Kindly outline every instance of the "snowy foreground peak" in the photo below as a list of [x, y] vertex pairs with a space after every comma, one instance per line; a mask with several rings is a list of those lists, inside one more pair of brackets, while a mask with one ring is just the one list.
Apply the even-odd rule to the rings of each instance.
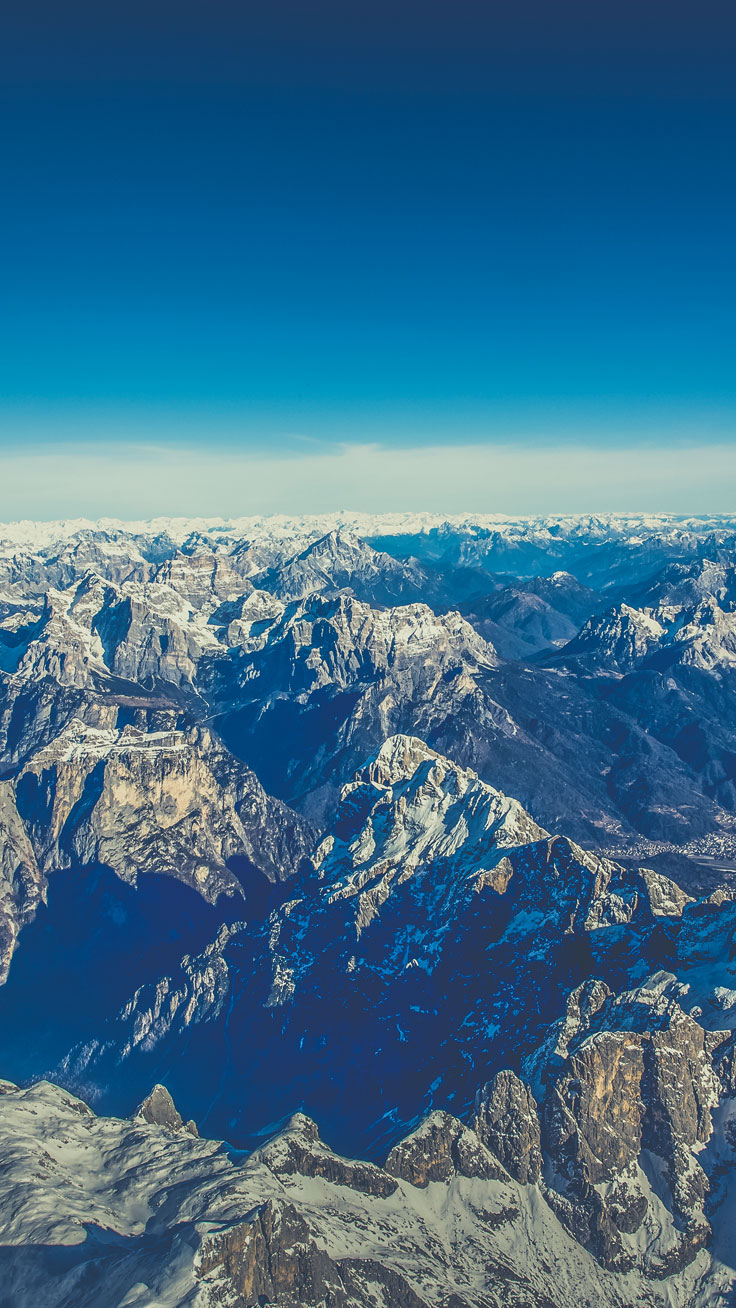
[[[547, 1110], [515, 1074], [505, 1070], [478, 1091], [476, 1116], [466, 1125], [448, 1112], [432, 1112], [377, 1165], [339, 1156], [323, 1143], [316, 1122], [299, 1113], [248, 1157], [197, 1135], [193, 1123], [185, 1124], [165, 1087], [158, 1084], [130, 1120], [96, 1116], [82, 1101], [46, 1081], [25, 1090], [0, 1082], [0, 1264], [4, 1296], [16, 1308], [154, 1308], [253, 1308], [265, 1302], [284, 1307], [330, 1305], [334, 1308], [451, 1308], [566, 1308], [572, 1300], [586, 1308], [646, 1303], [652, 1308], [718, 1308], [732, 1283], [726, 1220], [718, 1227], [709, 1253], [703, 1219], [684, 1228], [668, 1206], [667, 1160], [652, 1152], [643, 1171], [625, 1146], [592, 1156], [599, 1128], [603, 1046], [592, 1061], [583, 1048], [563, 1063]], [[648, 1090], [662, 1127], [676, 1128], [674, 1147], [686, 1149], [688, 1098], [700, 1074], [696, 1066], [683, 1085], [685, 1116], [677, 1114], [672, 1094]], [[637, 1036], [627, 1035], [607, 1079], [617, 1110], [625, 1113], [627, 1091], [619, 1069], [628, 1062], [636, 1074]], [[659, 1055], [698, 1061], [697, 1043], [683, 1022], [658, 1044]], [[562, 1104], [578, 1146], [568, 1162], [558, 1123]], [[709, 1138], [711, 1089], [697, 1083], [706, 1103], [702, 1128], [694, 1127], [695, 1141]], [[566, 1191], [550, 1186], [549, 1179], [566, 1166], [570, 1171]], [[704, 1174], [693, 1158], [692, 1184]], [[547, 1153], [551, 1137], [559, 1141], [557, 1155]]]

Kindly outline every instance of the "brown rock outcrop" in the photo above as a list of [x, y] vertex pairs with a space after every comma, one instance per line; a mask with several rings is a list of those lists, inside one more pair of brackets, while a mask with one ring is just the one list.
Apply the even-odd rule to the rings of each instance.
[[482, 1179], [507, 1179], [504, 1169], [472, 1130], [448, 1113], [436, 1110], [417, 1129], [392, 1149], [385, 1163], [386, 1171], [407, 1181], [412, 1185], [424, 1188], [432, 1181], [447, 1181], [456, 1175]]

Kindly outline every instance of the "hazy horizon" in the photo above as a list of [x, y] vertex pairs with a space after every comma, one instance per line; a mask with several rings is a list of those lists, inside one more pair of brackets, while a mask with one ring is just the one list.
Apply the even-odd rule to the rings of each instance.
[[[344, 446], [326, 453], [273, 456], [241, 454], [228, 449], [195, 449], [129, 445], [118, 452], [81, 447], [6, 454], [0, 501], [0, 521], [114, 517], [133, 520], [162, 516], [233, 517], [256, 515], [409, 512], [498, 514], [511, 516], [602, 513], [728, 514], [736, 503], [736, 462], [728, 445], [672, 448], [665, 457], [657, 447], [609, 450], [576, 446], [528, 447], [508, 446], [441, 446], [388, 450], [373, 446]], [[667, 458], [666, 479], [661, 464]]]

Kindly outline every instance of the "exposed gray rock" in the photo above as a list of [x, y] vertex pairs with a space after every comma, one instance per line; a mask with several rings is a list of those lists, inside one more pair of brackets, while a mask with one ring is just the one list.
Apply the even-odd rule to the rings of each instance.
[[394, 1193], [397, 1187], [396, 1182], [382, 1170], [366, 1162], [345, 1160], [337, 1156], [321, 1142], [316, 1123], [301, 1113], [292, 1118], [283, 1131], [268, 1144], [257, 1151], [256, 1157], [276, 1175], [282, 1177], [297, 1174], [310, 1177], [321, 1177], [334, 1184], [347, 1187], [365, 1194], [386, 1197]]
[[536, 1102], [529, 1088], [511, 1070], [502, 1070], [488, 1083], [479, 1090], [476, 1099], [474, 1128], [480, 1139], [514, 1178], [522, 1183], [537, 1182], [540, 1176], [542, 1163], [540, 1143], [540, 1128]]
[[[304, 1101], [342, 1138], [366, 1141], [387, 1167], [336, 1156], [301, 1116], [232, 1175], [226, 1153], [193, 1138], [164, 1089], [155, 1087], [134, 1124], [103, 1127], [77, 1104], [3, 1086], [3, 1103], [26, 1106], [6, 1137], [7, 1297], [70, 1303], [172, 1301], [171, 1279], [196, 1247], [213, 1261], [181, 1294], [334, 1303], [443, 1308], [569, 1302], [583, 1283], [588, 1302], [715, 1306], [734, 1294], [717, 1250], [736, 1133], [734, 905], [726, 889], [736, 800], [736, 580], [733, 521], [442, 522], [250, 523], [9, 527], [0, 544], [0, 944], [5, 960], [59, 872], [105, 868], [133, 887], [145, 873], [177, 877], [214, 906], [254, 867], [272, 881], [302, 872], [265, 921], [219, 925], [117, 993], [109, 1020], [70, 1013], [74, 1053], [60, 1064], [68, 1082], [109, 1094], [120, 1078], [139, 1095], [179, 1057], [198, 1065], [192, 1093], [234, 1143]], [[708, 860], [713, 894], [698, 902], [658, 870], [673, 842]], [[110, 1136], [92, 1168], [107, 1181], [68, 1185], [67, 1162], [88, 1157], [75, 1132]], [[326, 820], [322, 840], [265, 790], [243, 759], [261, 768], [273, 790]], [[204, 1168], [182, 1207], [178, 1197], [194, 1155]], [[592, 852], [586, 844], [622, 849], [623, 863]], [[115, 1207], [140, 1182], [145, 1197]], [[150, 1177], [149, 1154], [167, 1180]]]
[[[696, 1152], [711, 1137], [711, 1112], [718, 1103], [720, 1088], [712, 1063], [713, 1040], [678, 1004], [675, 979], [662, 976], [632, 992], [617, 996], [588, 984], [570, 997], [567, 1014], [535, 1062], [542, 1076], [542, 1146], [561, 1182], [555, 1208], [563, 1221], [611, 1267], [624, 1268], [635, 1255], [624, 1251], [619, 1234], [636, 1232], [648, 1211], [635, 1178], [645, 1150], [661, 1160], [669, 1192], [669, 1206], [682, 1230], [675, 1249], [668, 1251], [663, 1266], [685, 1266], [710, 1239], [711, 1231], [705, 1207], [710, 1187]], [[613, 1183], [606, 1196], [600, 1189], [601, 1183]]]
[[264, 792], [253, 772], [226, 751], [209, 729], [143, 731], [128, 724], [120, 730], [110, 725], [92, 727], [74, 717], [54, 740], [40, 750], [10, 781], [0, 782], [0, 929], [6, 940], [1, 962], [7, 971], [17, 930], [30, 920], [45, 891], [48, 877], [60, 868], [101, 864], [111, 868], [121, 879], [134, 885], [141, 874], [167, 875], [184, 882], [213, 904], [220, 895], [242, 896], [242, 885], [231, 865], [234, 859], [253, 867], [272, 882], [288, 879], [298, 868], [315, 839], [310, 824]]
[[[384, 1192], [345, 1185], [344, 1170], [355, 1165], [334, 1155], [334, 1177], [312, 1166], [310, 1145], [321, 1150], [313, 1124], [299, 1117], [281, 1138], [300, 1134], [306, 1145], [305, 1170], [272, 1170], [274, 1141], [249, 1158], [234, 1160], [222, 1145], [136, 1117], [132, 1122], [94, 1116], [84, 1104], [46, 1082], [23, 1091], [6, 1083], [0, 1096], [0, 1269], [4, 1293], [15, 1308], [115, 1308], [137, 1300], [195, 1308], [318, 1305], [346, 1308], [567, 1308], [572, 1299], [586, 1308], [615, 1308], [644, 1302], [652, 1308], [710, 1308], [733, 1292], [733, 1270], [703, 1248], [688, 1260], [681, 1257], [689, 1232], [679, 1232], [660, 1206], [646, 1235], [644, 1260], [635, 1264], [629, 1247], [617, 1270], [603, 1265], [596, 1239], [613, 1226], [606, 1208], [568, 1203], [589, 1222], [578, 1244], [570, 1235], [562, 1196], [534, 1185], [442, 1167], [443, 1177], [418, 1184], [381, 1173], [389, 1184]], [[460, 1123], [436, 1122], [435, 1144], [449, 1127], [457, 1143]], [[646, 1190], [647, 1203], [657, 1205], [656, 1194]], [[474, 1136], [479, 1154], [491, 1156]]]
[[269, 1199], [241, 1223], [220, 1234], [203, 1238], [198, 1253], [198, 1276], [204, 1280], [211, 1279], [213, 1271], [222, 1273], [238, 1304], [245, 1308], [264, 1303], [278, 1304], [280, 1308], [292, 1308], [304, 1304], [324, 1304], [326, 1308], [348, 1308], [349, 1301], [338, 1268], [326, 1252], [317, 1246], [306, 1223], [293, 1205]]

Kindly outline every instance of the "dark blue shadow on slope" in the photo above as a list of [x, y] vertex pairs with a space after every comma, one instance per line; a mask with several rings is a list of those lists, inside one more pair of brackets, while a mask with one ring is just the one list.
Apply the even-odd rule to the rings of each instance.
[[51, 875], [47, 905], [41, 905], [34, 921], [21, 932], [6, 985], [0, 988], [0, 1075], [20, 1082], [47, 1073], [77, 1041], [98, 1033], [104, 1019], [114, 1014], [139, 986], [174, 970], [184, 954], [198, 952], [213, 939], [220, 925], [267, 913], [275, 889], [246, 862], [233, 869], [245, 884], [244, 896], [222, 896], [214, 907], [187, 885], [165, 875], [141, 875], [137, 887], [127, 885], [103, 865]]

